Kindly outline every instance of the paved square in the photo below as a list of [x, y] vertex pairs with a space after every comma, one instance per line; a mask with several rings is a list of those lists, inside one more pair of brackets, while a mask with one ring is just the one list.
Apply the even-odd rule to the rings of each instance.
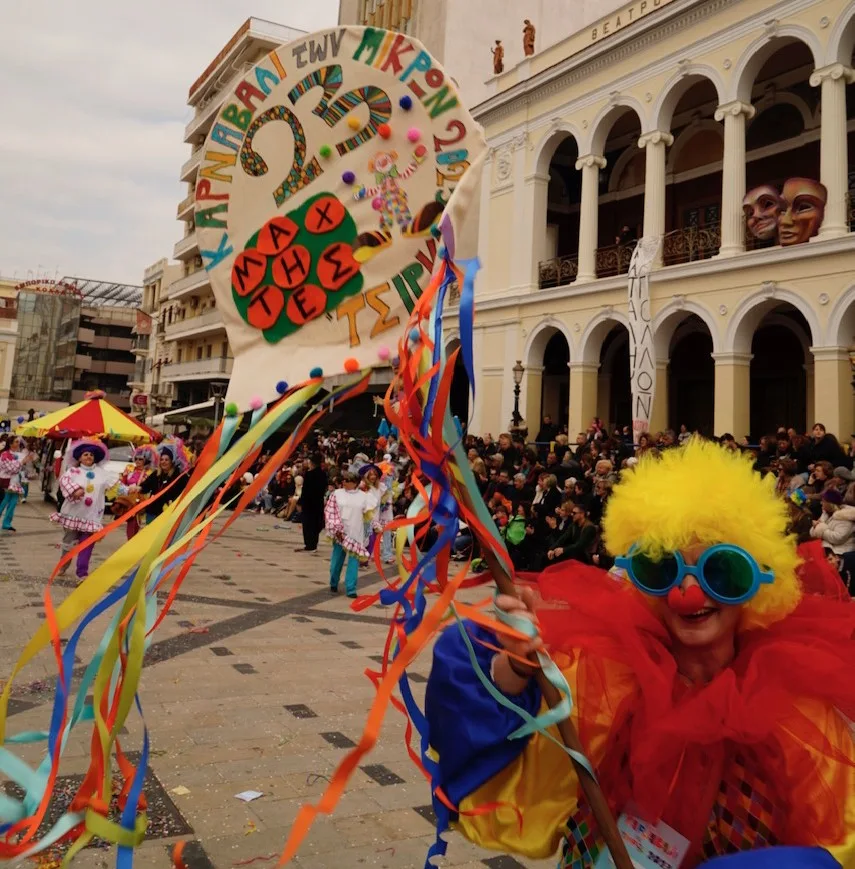
[[[318, 554], [293, 552], [302, 543], [299, 526], [285, 526], [268, 516], [245, 515], [199, 556], [147, 653], [140, 694], [152, 748], [146, 785], [152, 829], [136, 858], [137, 869], [170, 869], [172, 845], [184, 840], [187, 869], [227, 869], [234, 866], [274, 867], [300, 805], [317, 799], [345, 751], [357, 743], [375, 690], [363, 672], [378, 667], [387, 621], [381, 608], [353, 614], [344, 595], [330, 595], [327, 578], [329, 548], [324, 541]], [[355, 773], [335, 815], [319, 819], [293, 865], [308, 869], [361, 866], [383, 869], [421, 869], [433, 837], [429, 787], [406, 756], [402, 716], [390, 710], [379, 743]], [[0, 678], [6, 679], [19, 653], [41, 623], [43, 586], [58, 557], [59, 531], [48, 523], [49, 509], [34, 491], [16, 515], [17, 534], [0, 535], [0, 584], [4, 605], [0, 621]], [[17, 679], [10, 708], [9, 734], [48, 727], [56, 668], [51, 651], [39, 654]], [[512, 861], [478, 849], [452, 833], [445, 865], [469, 869], [488, 866], [553, 867], [556, 861]], [[61, 768], [61, 793], [66, 795], [86, 768], [89, 746], [83, 725], [70, 737]], [[108, 622], [102, 616], [81, 642], [75, 676], [78, 681]], [[74, 867], [112, 867], [116, 858], [110, 850], [92, 848], [77, 856]], [[138, 751], [143, 743], [140, 716], [131, 716], [121, 743], [126, 752]], [[421, 701], [430, 660], [426, 655], [413, 666], [412, 692]], [[121, 533], [95, 547], [93, 566], [121, 543]], [[375, 571], [360, 572], [361, 591], [380, 588]], [[21, 747], [19, 755], [35, 765], [41, 757], [41, 746]], [[56, 586], [53, 599], [60, 602], [73, 586], [69, 579]], [[262, 797], [246, 804], [234, 795], [249, 790], [262, 791]]]

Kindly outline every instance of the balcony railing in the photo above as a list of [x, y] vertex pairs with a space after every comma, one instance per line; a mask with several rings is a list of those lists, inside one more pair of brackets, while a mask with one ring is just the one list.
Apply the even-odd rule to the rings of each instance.
[[194, 272], [183, 277], [173, 283], [169, 286], [166, 294], [169, 299], [176, 299], [199, 290], [210, 283], [206, 269], [200, 268]]
[[204, 332], [211, 332], [226, 328], [221, 314], [216, 308], [201, 314], [176, 321], [166, 326], [165, 334], [168, 341], [175, 340]]
[[196, 174], [201, 163], [204, 149], [200, 146], [192, 153], [190, 157], [182, 166], [180, 176], [180, 181], [191, 181]]
[[160, 375], [163, 381], [217, 378], [230, 377], [234, 359], [227, 357], [210, 358], [170, 364], [162, 366]]
[[632, 255], [635, 248], [635, 242], [628, 244], [617, 244], [597, 249], [595, 260], [596, 277], [599, 278], [624, 274], [628, 271]]
[[575, 281], [578, 274], [578, 258], [576, 254], [567, 256], [558, 257], [539, 262], [539, 285], [540, 289], [567, 285]]
[[193, 209], [195, 201], [195, 193], [192, 193], [180, 202], [177, 208], [177, 219], [184, 219]]
[[663, 264], [667, 266], [707, 259], [718, 254], [721, 244], [721, 227], [718, 222], [701, 227], [687, 227], [665, 233], [663, 243]]
[[198, 241], [196, 231], [192, 230], [181, 240], [174, 246], [174, 258], [185, 260], [193, 256], [198, 250]]

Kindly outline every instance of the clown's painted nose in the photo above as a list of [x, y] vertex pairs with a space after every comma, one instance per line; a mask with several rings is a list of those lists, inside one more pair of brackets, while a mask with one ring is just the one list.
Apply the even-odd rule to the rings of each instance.
[[688, 615], [694, 613], [703, 608], [705, 601], [705, 596], [701, 588], [696, 585], [692, 585], [684, 590], [680, 587], [675, 587], [671, 589], [667, 597], [668, 604], [678, 615]]

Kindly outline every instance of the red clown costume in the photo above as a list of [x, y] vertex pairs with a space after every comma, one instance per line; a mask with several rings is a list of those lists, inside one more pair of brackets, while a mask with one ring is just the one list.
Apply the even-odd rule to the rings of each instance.
[[[800, 566], [794, 539], [786, 536], [787, 507], [743, 458], [709, 443], [694, 441], [659, 458], [642, 459], [615, 489], [604, 520], [605, 542], [624, 570], [621, 578], [571, 562], [544, 571], [526, 605], [501, 597], [498, 603], [536, 621], [542, 641], [566, 677], [574, 698], [573, 719], [615, 818], [640, 820], [684, 845], [671, 864], [684, 869], [740, 852], [757, 866], [855, 866], [855, 750], [851, 720], [855, 719], [855, 606], [850, 602], [803, 591], [797, 575]], [[602, 840], [563, 748], [540, 732], [523, 739], [508, 739], [521, 723], [517, 714], [498, 703], [477, 678], [460, 632], [452, 627], [437, 641], [426, 703], [431, 745], [439, 759], [439, 785], [458, 808], [457, 827], [468, 838], [484, 847], [542, 858], [560, 852], [559, 866], [580, 869], [610, 865]], [[540, 692], [522, 658], [531, 648], [468, 624], [479, 664], [504, 694], [532, 715], [543, 708]]]

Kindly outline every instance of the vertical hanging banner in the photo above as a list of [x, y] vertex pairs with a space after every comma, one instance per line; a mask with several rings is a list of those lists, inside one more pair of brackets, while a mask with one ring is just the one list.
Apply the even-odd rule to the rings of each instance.
[[196, 192], [195, 220], [202, 259], [209, 274], [236, 361], [227, 397], [244, 410], [254, 395], [272, 401], [277, 379], [292, 384], [305, 380], [312, 369], [321, 368], [325, 377], [386, 364], [437, 260], [439, 219], [460, 220], [472, 201], [486, 144], [481, 130], [461, 102], [455, 84], [419, 42], [405, 35], [372, 28], [341, 27], [311, 35], [272, 51], [229, 92], [204, 146]]
[[637, 444], [641, 434], [649, 429], [655, 393], [656, 367], [654, 339], [652, 327], [649, 285], [651, 268], [660, 248], [661, 239], [645, 237], [639, 241], [632, 255], [628, 273], [628, 311], [629, 325], [633, 439]]

